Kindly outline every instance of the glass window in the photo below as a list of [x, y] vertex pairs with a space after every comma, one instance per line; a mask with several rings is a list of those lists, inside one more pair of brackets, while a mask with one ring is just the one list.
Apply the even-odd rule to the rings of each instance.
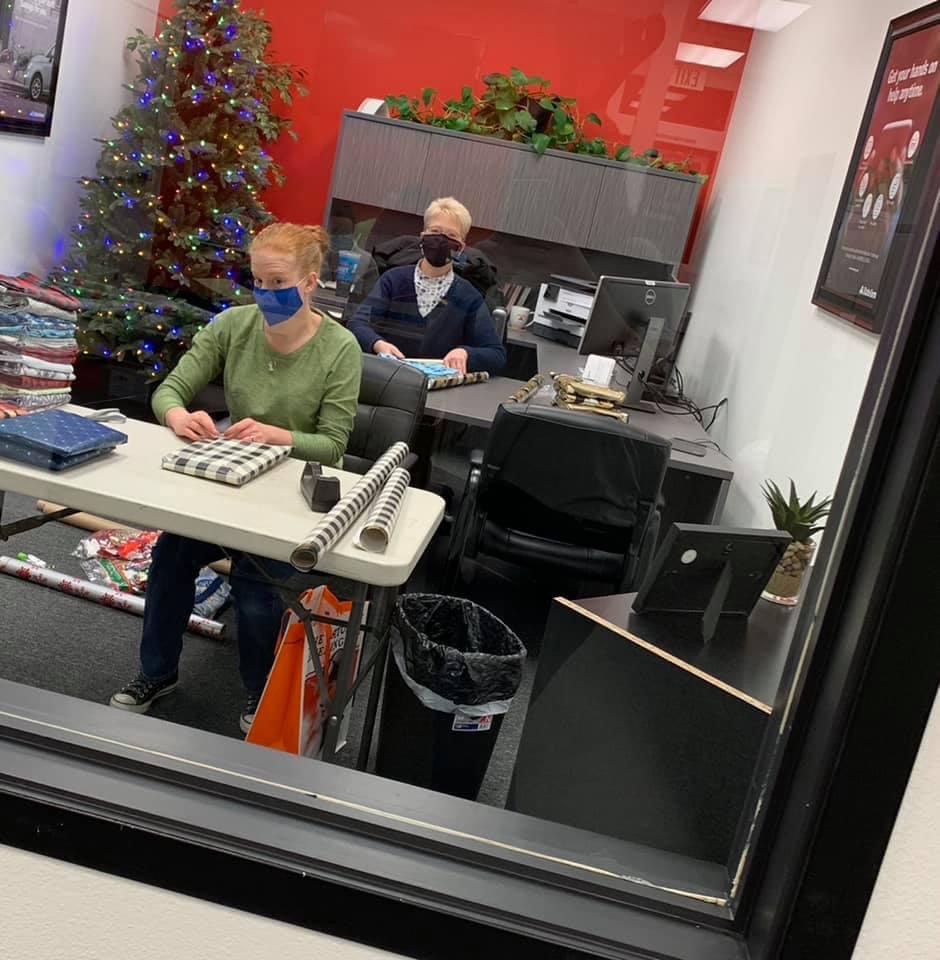
[[158, 18], [125, 0], [108, 0], [108, 14], [14, 1], [0, 13], [0, 161], [7, 197], [0, 290], [0, 490], [10, 548], [0, 562], [0, 601], [8, 637], [30, 637], [47, 620], [56, 643], [0, 643], [0, 677], [110, 708], [123, 724], [121, 749], [156, 730], [175, 760], [317, 801], [319, 815], [342, 817], [622, 902], [652, 901], [684, 916], [733, 919], [746, 887], [780, 756], [812, 657], [816, 612], [806, 593], [836, 569], [837, 553], [815, 562], [848, 493], [836, 494], [852, 432], [874, 423], [872, 409], [858, 410], [880, 341], [898, 328], [897, 297], [934, 144], [940, 25], [935, 14], [890, 20], [884, 4], [856, 12], [857, 49], [845, 56], [843, 17], [850, 5], [695, 3], [631, 5], [591, 2], [434, 11], [434, 43], [424, 43], [429, 8], [370, 10], [277, 3], [265, 14], [224, 1], [162, 3]]

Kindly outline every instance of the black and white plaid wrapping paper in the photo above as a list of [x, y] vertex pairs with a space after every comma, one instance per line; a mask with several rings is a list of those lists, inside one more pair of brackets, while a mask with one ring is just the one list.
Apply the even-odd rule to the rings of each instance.
[[399, 516], [404, 496], [410, 482], [410, 473], [402, 468], [396, 468], [390, 475], [383, 489], [378, 495], [366, 521], [360, 531], [356, 541], [356, 546], [369, 552], [382, 553], [386, 550]]
[[314, 569], [323, 553], [332, 548], [349, 529], [377, 495], [395, 468], [401, 466], [409, 452], [408, 444], [399, 442], [390, 447], [374, 465], [332, 509], [326, 514], [302, 542], [293, 551], [290, 561], [295, 568], [304, 572]]
[[218, 438], [198, 440], [179, 450], [164, 456], [161, 463], [164, 469], [240, 487], [289, 456], [290, 450], [288, 446], [249, 443], [232, 439]]

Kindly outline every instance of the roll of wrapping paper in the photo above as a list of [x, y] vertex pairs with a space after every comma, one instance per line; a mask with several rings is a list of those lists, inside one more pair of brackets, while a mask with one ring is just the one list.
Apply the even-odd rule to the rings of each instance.
[[360, 530], [356, 543], [359, 548], [374, 553], [383, 553], [387, 547], [397, 522], [404, 496], [410, 482], [410, 473], [402, 468], [396, 468], [390, 475], [384, 487], [377, 497], [366, 521]]
[[628, 416], [627, 412], [607, 409], [582, 403], [571, 403], [557, 396], [553, 399], [553, 405], [557, 407], [575, 412], [605, 416], [617, 420], [622, 423], [628, 423]]
[[490, 375], [487, 371], [462, 374], [458, 373], [450, 376], [427, 377], [428, 391], [444, 389], [465, 385], [489, 381]]
[[[143, 617], [145, 604], [143, 598], [107, 588], [95, 583], [69, 576], [8, 557], [4, 556], [0, 558], [0, 572], [31, 582], [55, 588], [65, 593]], [[190, 632], [213, 638], [220, 638], [225, 627], [221, 623], [191, 614], [188, 625]]]
[[374, 465], [332, 509], [324, 515], [320, 521], [291, 554], [290, 561], [294, 567], [303, 572], [308, 572], [315, 568], [323, 554], [334, 546], [351, 527], [380, 491], [394, 469], [401, 466], [409, 452], [408, 444], [399, 442], [390, 447]]
[[552, 374], [557, 393], [571, 392], [581, 397], [609, 402], [615, 405], [622, 405], [625, 401], [625, 392], [586, 382], [576, 377], [565, 374]]
[[513, 393], [509, 399], [509, 402], [524, 402], [528, 400], [538, 391], [545, 381], [545, 376], [542, 374], [536, 374], [521, 387]]

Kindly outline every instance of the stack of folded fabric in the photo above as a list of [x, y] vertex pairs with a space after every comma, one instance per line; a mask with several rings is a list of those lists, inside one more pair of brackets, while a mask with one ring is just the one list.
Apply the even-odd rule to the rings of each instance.
[[25, 274], [15, 278], [0, 275], [0, 418], [59, 407], [68, 403], [71, 395], [71, 385], [75, 378], [73, 365], [79, 351], [75, 335], [75, 315], [79, 302], [56, 288], [42, 285], [33, 275]]

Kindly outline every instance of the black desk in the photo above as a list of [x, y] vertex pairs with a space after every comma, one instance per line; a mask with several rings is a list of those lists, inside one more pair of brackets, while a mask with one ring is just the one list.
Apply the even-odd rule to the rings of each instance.
[[[662, 492], [666, 505], [663, 515], [662, 531], [667, 530], [673, 521], [707, 523], [719, 523], [733, 476], [733, 461], [712, 447], [707, 447], [703, 458], [673, 450]], [[525, 382], [504, 377], [494, 377], [488, 382], [429, 392], [425, 413], [430, 419], [489, 429], [498, 409]], [[508, 346], [536, 353], [538, 371], [547, 374], [552, 372], [577, 374], [585, 360], [572, 348], [537, 337], [526, 331], [510, 330], [507, 337]], [[698, 441], [711, 438], [692, 416], [675, 416], [661, 412], [651, 413], [629, 411], [629, 424], [662, 437]], [[552, 389], [546, 386], [543, 399], [547, 402]]]
[[744, 629], [721, 629], [710, 644], [702, 644], [693, 633], [631, 613], [633, 594], [576, 601], [556, 599], [549, 618], [507, 804], [512, 810], [727, 866], [739, 852], [763, 739], [788, 687], [794, 658], [790, 654], [797, 611], [760, 600]]

